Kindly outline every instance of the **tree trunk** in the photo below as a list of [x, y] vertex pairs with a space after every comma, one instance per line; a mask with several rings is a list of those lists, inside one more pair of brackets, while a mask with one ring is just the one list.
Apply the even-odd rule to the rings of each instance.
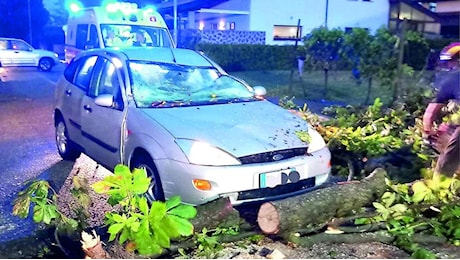
[[[380, 242], [386, 244], [392, 244], [396, 237], [385, 230], [381, 230], [374, 232], [357, 233], [347, 234], [333, 234], [321, 233], [309, 236], [298, 236], [294, 233], [289, 234], [284, 238], [288, 241], [294, 243], [299, 246], [307, 248], [315, 244], [320, 243], [357, 243]], [[416, 234], [412, 237], [415, 243], [428, 244], [446, 244], [446, 239], [432, 235], [426, 235]]]
[[229, 199], [230, 198], [220, 198], [215, 200], [197, 207], [197, 214], [195, 218], [191, 220], [192, 225], [193, 224], [195, 232], [201, 232], [202, 228], [205, 227], [209, 230], [218, 227], [224, 227], [239, 226], [243, 222], [238, 211], [234, 209]]
[[386, 189], [385, 179], [386, 175], [386, 171], [382, 168], [378, 168], [370, 175], [361, 181], [351, 182], [336, 185], [282, 200], [263, 203], [258, 211], [257, 221], [260, 228], [265, 234], [280, 234], [288, 232], [294, 232], [297, 230], [307, 229], [320, 224], [329, 222], [333, 217], [342, 217], [352, 215], [364, 206], [368, 205], [379, 198]]

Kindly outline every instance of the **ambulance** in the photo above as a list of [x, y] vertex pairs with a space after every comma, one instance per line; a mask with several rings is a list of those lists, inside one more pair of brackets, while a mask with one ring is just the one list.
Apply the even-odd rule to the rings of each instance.
[[68, 21], [65, 30], [65, 59], [67, 63], [80, 52], [87, 49], [111, 47], [116, 48], [127, 46], [135, 46], [139, 37], [143, 38], [145, 46], [152, 46], [174, 48], [175, 46], [171, 35], [162, 16], [153, 7], [138, 8], [137, 3], [121, 2], [114, 2], [101, 6], [84, 8], [74, 3], [70, 8]]

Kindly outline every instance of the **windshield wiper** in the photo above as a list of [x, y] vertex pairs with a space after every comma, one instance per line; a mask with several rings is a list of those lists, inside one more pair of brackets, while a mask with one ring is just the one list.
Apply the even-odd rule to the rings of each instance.
[[179, 100], [175, 101], [157, 101], [152, 103], [150, 107], [157, 108], [169, 108], [176, 107], [197, 106], [207, 105], [224, 104], [228, 104], [235, 103], [248, 102], [255, 101], [259, 100], [253, 97], [246, 97], [244, 98], [240, 98], [218, 99], [214, 99], [195, 101], [192, 100], [188, 101]]

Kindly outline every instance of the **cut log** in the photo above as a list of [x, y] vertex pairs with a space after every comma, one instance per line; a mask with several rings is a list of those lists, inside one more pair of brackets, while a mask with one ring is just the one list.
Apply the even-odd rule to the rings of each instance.
[[[296, 233], [291, 233], [284, 238], [288, 241], [293, 243], [299, 246], [307, 248], [315, 244], [322, 243], [356, 243], [379, 242], [386, 244], [392, 244], [396, 237], [385, 230], [381, 230], [374, 232], [359, 233], [347, 234], [333, 234], [321, 233], [309, 236], [297, 236]], [[438, 237], [433, 235], [428, 235], [414, 234], [413, 239], [414, 243], [429, 244], [435, 244], [442, 245], [447, 242], [445, 238]]]
[[99, 234], [98, 236], [94, 230], [93, 229], [92, 234], [86, 233], [84, 230], [81, 235], [81, 240], [82, 248], [85, 254], [85, 259], [106, 259], [111, 258], [110, 256], [105, 250], [102, 246], [102, 243], [100, 239]]
[[196, 207], [197, 211], [197, 214], [195, 218], [190, 221], [194, 225], [195, 232], [201, 232], [202, 228], [205, 227], [209, 230], [218, 227], [226, 227], [239, 226], [243, 221], [240, 217], [239, 213], [232, 205], [229, 198], [220, 198], [205, 204]]
[[370, 204], [380, 198], [386, 189], [385, 177], [387, 176], [384, 169], [378, 168], [366, 178], [358, 182], [353, 182], [336, 185], [317, 190], [297, 196], [277, 201], [266, 202], [262, 204], [258, 212], [257, 220], [259, 227], [263, 233], [270, 235], [299, 230], [306, 229], [320, 224], [329, 222], [332, 218], [349, 216], [357, 213], [363, 207]]

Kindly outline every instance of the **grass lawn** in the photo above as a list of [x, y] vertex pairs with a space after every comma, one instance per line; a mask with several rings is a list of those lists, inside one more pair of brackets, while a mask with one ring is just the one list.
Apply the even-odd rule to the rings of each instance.
[[[243, 72], [232, 72], [231, 74], [244, 80], [252, 86], [264, 86], [267, 90], [267, 96], [290, 97], [303, 98], [311, 100], [318, 100], [337, 101], [352, 105], [363, 105], [368, 92], [368, 80], [363, 78], [360, 84], [353, 76], [350, 71], [329, 71], [327, 93], [325, 90], [325, 77], [323, 71], [307, 71], [303, 73], [302, 77], [299, 77], [297, 71], [293, 71], [292, 82], [290, 85], [291, 71], [245, 71]], [[413, 77], [404, 78], [403, 88], [407, 88], [409, 92], [417, 86], [429, 88], [432, 72], [415, 72]], [[370, 103], [372, 103], [378, 96], [384, 104], [390, 104], [392, 96], [392, 90], [388, 87], [381, 87], [378, 82], [374, 80], [371, 88]], [[291, 84], [292, 92], [288, 91]]]

